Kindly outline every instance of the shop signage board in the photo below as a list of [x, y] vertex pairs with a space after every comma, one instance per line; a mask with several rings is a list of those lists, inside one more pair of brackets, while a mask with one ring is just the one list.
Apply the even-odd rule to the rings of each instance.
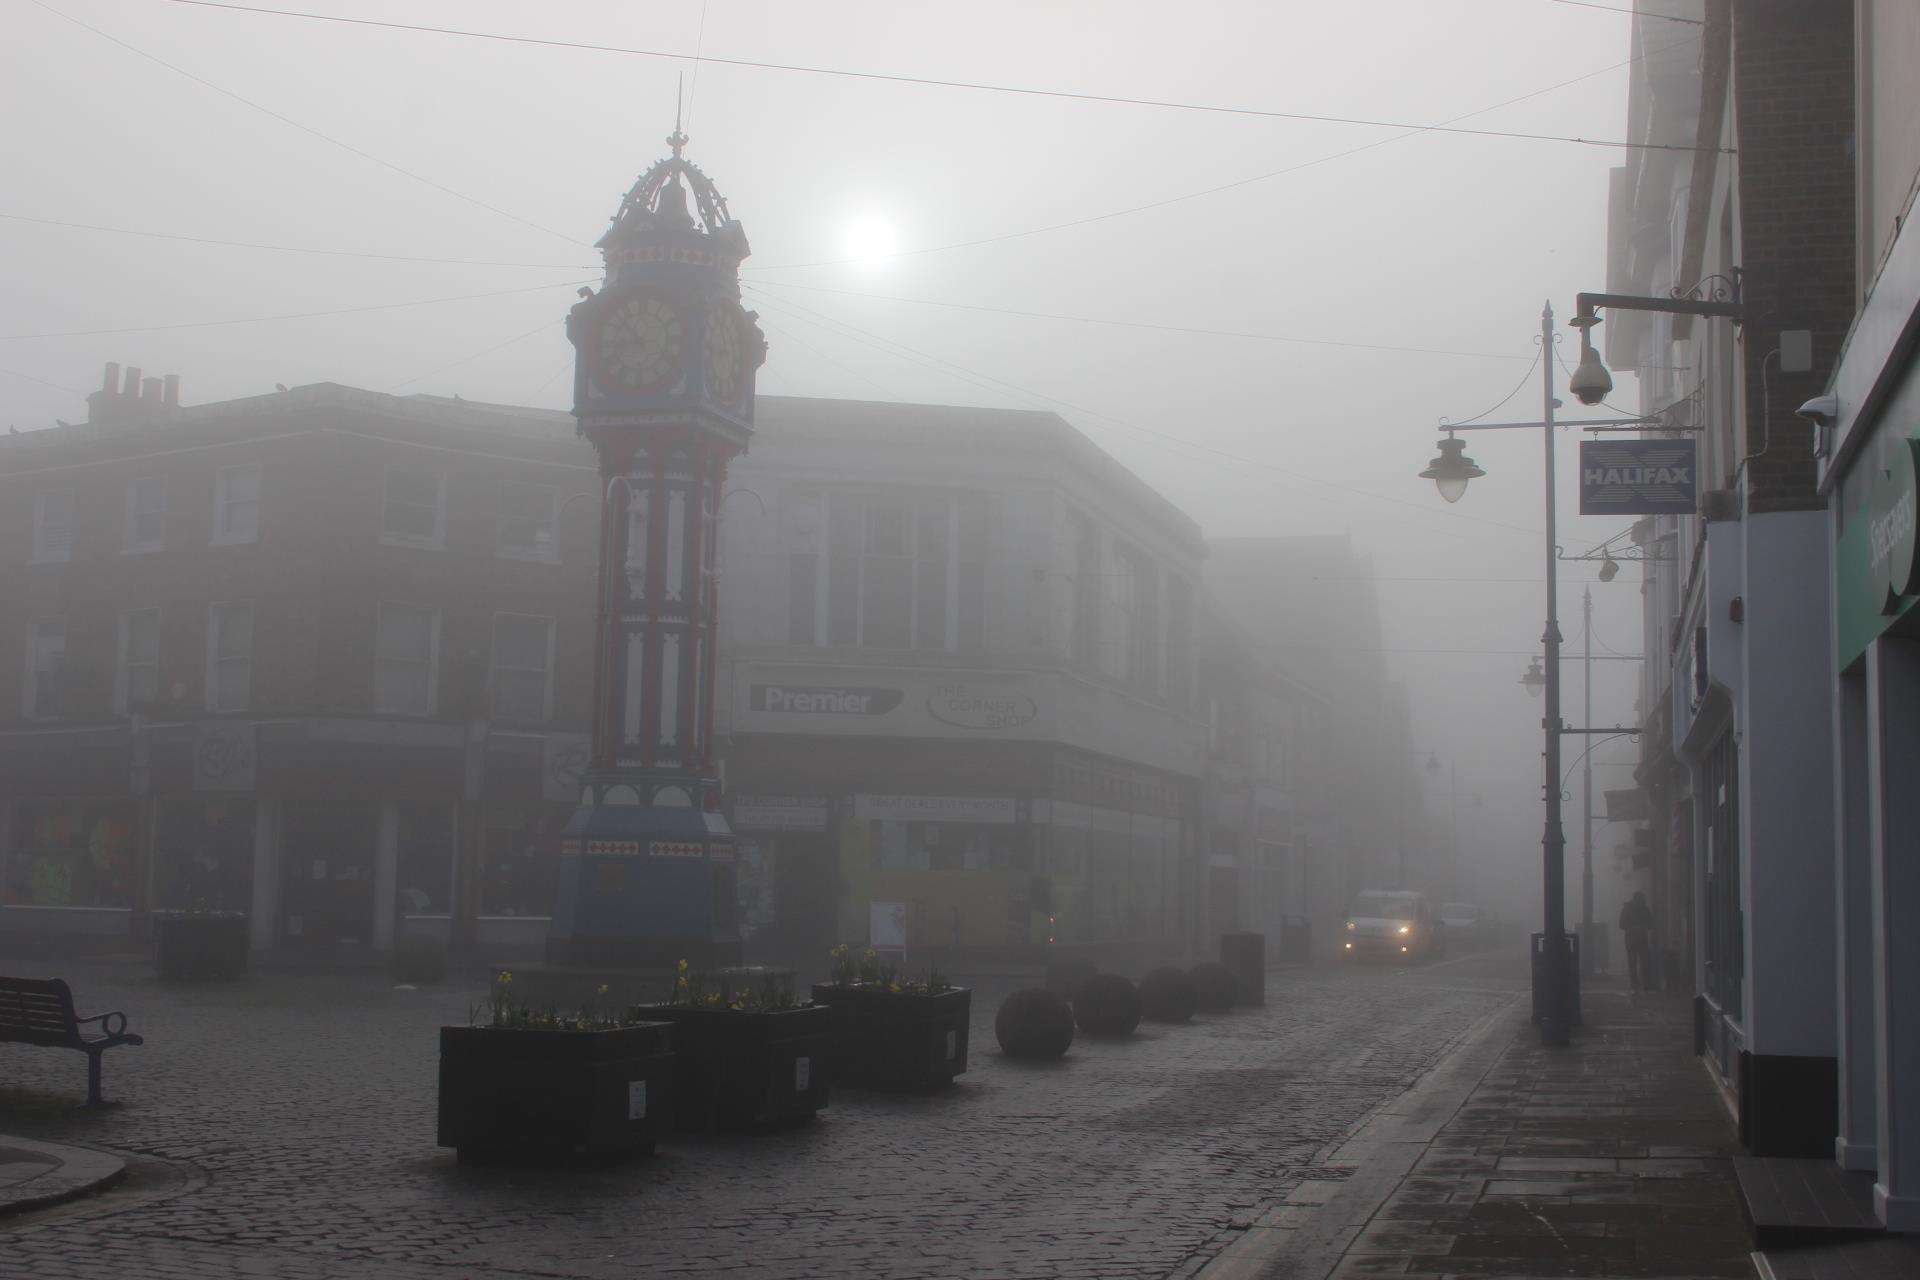
[[1011, 797], [885, 795], [858, 794], [854, 798], [854, 815], [856, 819], [937, 822], [957, 822], [1008, 825], [1018, 822], [1018, 802]]
[[831, 810], [829, 798], [822, 796], [767, 795], [748, 795], [737, 796], [733, 803], [733, 827], [742, 830], [777, 831], [825, 831], [829, 825]]
[[1852, 664], [1873, 641], [1920, 600], [1920, 446], [1920, 441], [1894, 430], [1883, 429], [1866, 442], [1836, 493], [1836, 666], [1843, 670]]
[[1695, 440], [1588, 440], [1580, 442], [1580, 514], [1595, 515], [1693, 514], [1698, 507], [1697, 448]]

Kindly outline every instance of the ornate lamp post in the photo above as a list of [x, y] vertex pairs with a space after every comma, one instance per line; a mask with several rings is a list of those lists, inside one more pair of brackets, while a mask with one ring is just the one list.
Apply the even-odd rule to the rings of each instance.
[[717, 516], [728, 460], [746, 448], [752, 432], [755, 375], [767, 348], [753, 316], [739, 304], [738, 266], [750, 251], [743, 230], [712, 181], [682, 155], [688, 138], [675, 126], [668, 156], [650, 167], [627, 194], [601, 242], [607, 276], [599, 293], [586, 289], [567, 319], [567, 334], [577, 350], [573, 415], [598, 454], [602, 504], [591, 759], [578, 809], [563, 832], [560, 884], [547, 955], [560, 963], [656, 966], [685, 958], [704, 965], [738, 960], [733, 838], [720, 811], [720, 787], [713, 759], [717, 629], [715, 581]]

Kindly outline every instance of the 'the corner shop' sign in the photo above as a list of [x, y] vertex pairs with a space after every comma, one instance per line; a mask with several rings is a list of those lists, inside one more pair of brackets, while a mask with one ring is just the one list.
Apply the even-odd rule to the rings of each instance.
[[1697, 506], [1696, 442], [1692, 440], [1653, 440], [1587, 441], [1580, 442], [1580, 513], [1603, 515], [1692, 514]]
[[1890, 615], [1898, 611], [1902, 597], [1920, 592], [1920, 562], [1916, 555], [1916, 457], [1920, 443], [1908, 437], [1886, 451], [1884, 464], [1873, 471], [1869, 490], [1865, 530], [1869, 580], [1881, 613]]

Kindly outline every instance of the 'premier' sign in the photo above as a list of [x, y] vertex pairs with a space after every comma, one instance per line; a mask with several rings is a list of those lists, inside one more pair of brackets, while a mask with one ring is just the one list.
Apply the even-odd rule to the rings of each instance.
[[880, 716], [892, 710], [902, 702], [905, 692], [899, 689], [776, 685], [752, 685], [750, 704], [755, 711], [779, 714], [809, 715]]

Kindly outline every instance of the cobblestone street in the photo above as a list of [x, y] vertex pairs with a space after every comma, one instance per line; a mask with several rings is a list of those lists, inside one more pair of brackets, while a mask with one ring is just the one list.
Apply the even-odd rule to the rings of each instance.
[[0, 1045], [0, 1132], [109, 1149], [129, 1157], [129, 1180], [97, 1198], [0, 1222], [0, 1276], [443, 1277], [698, 1275], [807, 1276], [1182, 1276], [1198, 1270], [1256, 1216], [1305, 1180], [1343, 1176], [1315, 1161], [1381, 1103], [1399, 1095], [1477, 1021], [1519, 994], [1518, 969], [1518, 955], [1410, 970], [1294, 971], [1270, 975], [1268, 1006], [1169, 1027], [1146, 1024], [1131, 1042], [1078, 1041], [1064, 1062], [1028, 1067], [1000, 1056], [990, 1026], [1005, 981], [977, 992], [971, 1070], [945, 1094], [902, 1097], [836, 1090], [829, 1110], [806, 1128], [745, 1137], [677, 1138], [655, 1157], [608, 1169], [569, 1171], [463, 1167], [433, 1143], [436, 1027], [465, 1021], [479, 989], [394, 990], [370, 976], [257, 975], [238, 987], [172, 988], [97, 966], [68, 965], [82, 1004], [125, 1009], [148, 1043], [108, 1055], [107, 1094], [125, 1104], [102, 1114], [76, 1112], [85, 1077], [79, 1056]]

